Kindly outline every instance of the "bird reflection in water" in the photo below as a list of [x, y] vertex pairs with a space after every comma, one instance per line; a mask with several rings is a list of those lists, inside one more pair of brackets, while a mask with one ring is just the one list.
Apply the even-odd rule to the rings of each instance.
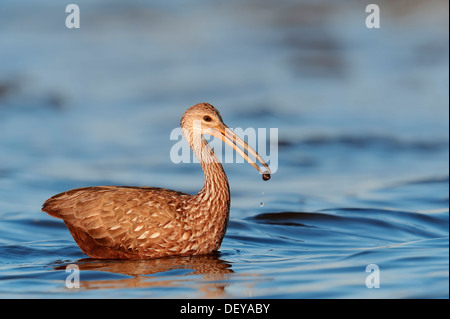
[[[233, 271], [230, 263], [220, 258], [220, 253], [206, 255], [171, 257], [142, 260], [103, 260], [87, 258], [81, 259], [74, 263], [78, 266], [80, 273], [80, 288], [88, 290], [103, 289], [150, 288], [177, 288], [187, 286], [196, 290], [196, 297], [203, 298], [218, 298], [227, 297], [226, 288], [230, 283], [227, 279]], [[95, 279], [83, 280], [83, 271], [100, 271], [129, 276], [129, 278], [109, 278], [99, 275], [99, 279]], [[55, 266], [54, 270], [65, 270], [68, 264]], [[174, 270], [186, 270], [181, 274], [178, 272], [172, 276], [169, 272]], [[148, 297], [152, 297], [150, 289]], [[92, 278], [91, 274], [88, 278]]]

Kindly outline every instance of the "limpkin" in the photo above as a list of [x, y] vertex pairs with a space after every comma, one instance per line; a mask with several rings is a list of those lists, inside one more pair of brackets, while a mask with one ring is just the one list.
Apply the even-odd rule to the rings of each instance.
[[[184, 137], [199, 160], [204, 173], [204, 185], [198, 194], [192, 195], [162, 188], [148, 187], [108, 186], [87, 187], [70, 190], [51, 197], [43, 205], [42, 210], [52, 216], [63, 219], [74, 239], [83, 252], [93, 259], [144, 259], [171, 256], [210, 254], [219, 249], [225, 234], [229, 218], [230, 202], [230, 191], [227, 177], [220, 162], [203, 136], [207, 134], [219, 138], [230, 146], [261, 173], [264, 180], [268, 180], [271, 173], [269, 167], [256, 151], [235, 134], [223, 123], [221, 115], [216, 108], [207, 103], [201, 103], [188, 108], [181, 119], [181, 126]], [[253, 155], [255, 162], [248, 154]]]

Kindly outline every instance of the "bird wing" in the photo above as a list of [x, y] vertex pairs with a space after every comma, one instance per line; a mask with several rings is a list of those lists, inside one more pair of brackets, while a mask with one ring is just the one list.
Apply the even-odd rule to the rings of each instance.
[[63, 219], [73, 234], [73, 230], [86, 234], [94, 240], [97, 245], [119, 249], [132, 250], [154, 247], [166, 240], [170, 232], [180, 228], [182, 213], [181, 208], [183, 200], [192, 195], [165, 189], [148, 187], [100, 186], [75, 189], [53, 196], [44, 203], [42, 210], [55, 217]]

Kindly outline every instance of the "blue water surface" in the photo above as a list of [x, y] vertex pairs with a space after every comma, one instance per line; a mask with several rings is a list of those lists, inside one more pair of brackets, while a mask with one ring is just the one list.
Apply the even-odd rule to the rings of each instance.
[[[65, 4], [52, 0], [35, 2], [3, 0], [0, 9], [0, 298], [449, 298], [449, 90], [448, 1], [380, 1], [381, 28], [367, 29], [365, 2], [357, 1], [190, 1], [77, 1], [82, 16], [80, 29], [65, 28]], [[219, 254], [210, 256], [178, 257], [139, 261], [105, 261], [90, 259], [80, 251], [63, 222], [40, 212], [41, 204], [54, 194], [77, 187], [100, 185], [158, 186], [195, 194], [202, 188], [203, 176], [197, 163], [176, 164], [170, 160], [170, 151], [176, 141], [169, 139], [186, 108], [204, 100], [218, 107], [226, 124], [233, 128], [277, 128], [276, 154], [272, 144], [266, 153], [277, 168], [270, 181], [264, 182], [258, 172], [246, 163], [224, 163], [229, 180], [232, 200], [229, 226]], [[68, 288], [66, 266], [74, 263], [80, 270], [80, 288]], [[376, 274], [379, 280], [379, 288], [368, 288], [366, 282]], [[366, 272], [367, 265], [377, 265], [378, 273]]]

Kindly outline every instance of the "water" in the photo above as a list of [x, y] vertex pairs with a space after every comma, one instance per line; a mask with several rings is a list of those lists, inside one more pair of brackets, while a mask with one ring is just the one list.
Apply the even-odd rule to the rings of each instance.
[[[375, 30], [365, 28], [365, 5], [358, 2], [245, 1], [209, 2], [126, 2], [78, 1], [82, 16], [79, 30], [65, 29], [65, 5], [51, 0], [33, 4], [22, 1], [2, 1], [0, 14], [0, 297], [7, 298], [449, 298], [449, 224], [448, 1], [435, 1], [407, 3], [403, 1], [380, 1], [382, 28]], [[224, 164], [232, 192], [231, 221], [219, 255], [138, 261], [101, 261], [88, 259], [75, 244], [64, 224], [40, 211], [41, 204], [51, 195], [76, 187], [99, 185], [150, 185], [195, 193], [202, 187], [202, 175], [198, 164], [175, 164], [170, 161], [171, 133], [186, 108], [204, 100], [218, 107], [229, 127], [278, 128], [278, 171], [265, 183], [249, 164]], [[80, 268], [81, 288], [66, 288], [66, 265], [75, 264]], [[379, 267], [380, 288], [366, 288], [367, 266], [373, 264]]]

